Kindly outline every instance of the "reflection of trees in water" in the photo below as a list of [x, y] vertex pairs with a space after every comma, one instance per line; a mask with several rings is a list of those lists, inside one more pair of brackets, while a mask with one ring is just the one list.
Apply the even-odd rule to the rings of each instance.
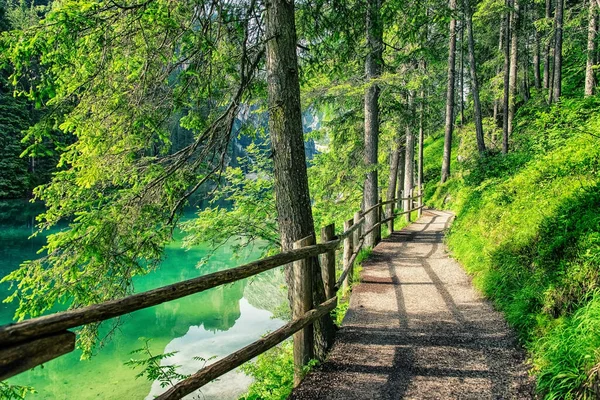
[[283, 268], [277, 268], [265, 272], [248, 279], [248, 282], [245, 288], [244, 296], [252, 306], [274, 313], [280, 308], [283, 303], [287, 302], [287, 298], [284, 286], [285, 284], [283, 272]]

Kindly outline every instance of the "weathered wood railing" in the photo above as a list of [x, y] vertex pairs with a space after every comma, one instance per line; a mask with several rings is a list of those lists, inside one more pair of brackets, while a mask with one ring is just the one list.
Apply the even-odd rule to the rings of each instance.
[[[380, 239], [382, 225], [387, 223], [389, 231], [393, 233], [393, 220], [400, 215], [406, 215], [409, 222], [412, 211], [417, 211], [419, 216], [423, 207], [421, 188], [416, 196], [411, 189], [409, 196], [382, 201], [362, 212], [358, 212], [344, 224], [345, 231], [336, 237], [333, 223], [321, 229], [321, 243], [315, 245], [313, 236], [297, 241], [291, 250], [234, 268], [202, 276], [122, 298], [27, 320], [21, 322], [0, 326], [0, 381], [75, 350], [75, 334], [68, 330], [83, 325], [103, 321], [197, 293], [222, 285], [244, 279], [269, 270], [292, 263], [296, 277], [292, 321], [245, 347], [215, 362], [176, 384], [156, 398], [161, 399], [179, 399], [273, 347], [294, 334], [294, 361], [296, 368], [296, 384], [301, 378], [301, 368], [307, 360], [312, 340], [312, 329], [308, 329], [312, 323], [334, 309], [337, 304], [337, 291], [342, 287], [347, 288], [351, 283], [353, 266], [367, 235], [374, 234]], [[328, 300], [316, 306], [312, 304], [308, 260], [313, 259], [321, 254], [321, 271]], [[342, 242], [344, 246], [343, 271], [336, 281], [335, 252]], [[377, 213], [376, 223], [363, 232], [364, 216], [372, 211]], [[394, 212], [394, 204], [408, 200], [409, 210]], [[388, 205], [387, 217], [382, 209]], [[414, 205], [416, 199], [419, 205]]]

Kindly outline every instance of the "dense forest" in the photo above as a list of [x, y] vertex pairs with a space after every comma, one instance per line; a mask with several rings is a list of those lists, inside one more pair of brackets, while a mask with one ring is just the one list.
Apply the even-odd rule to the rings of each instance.
[[[45, 211], [38, 217], [40, 234], [50, 231], [43, 254], [2, 278], [14, 284], [9, 300], [17, 303], [16, 319], [40, 316], [60, 303], [74, 309], [132, 294], [134, 277], [156, 270], [176, 232], [183, 232], [185, 247], [210, 242], [215, 250], [235, 237], [235, 252], [257, 243], [263, 256], [292, 249], [295, 242], [334, 222], [339, 228], [353, 212], [423, 187], [426, 206], [455, 211], [456, 219], [447, 236], [448, 247], [473, 278], [475, 285], [503, 312], [528, 353], [540, 399], [584, 399], [600, 397], [600, 100], [596, 88], [600, 54], [598, 32], [600, 1], [592, 0], [385, 0], [185, 0], [0, 0], [0, 199], [31, 198], [44, 204]], [[98, 323], [80, 328], [77, 343], [87, 357], [98, 351]], [[315, 354], [324, 358], [333, 322], [327, 315], [315, 323]], [[324, 283], [316, 278], [312, 294], [315, 305], [324, 302]], [[290, 299], [294, 290], [293, 269], [285, 269]], [[374, 234], [365, 236], [365, 246], [374, 247], [379, 239]], [[287, 396], [288, 387], [271, 391], [274, 399]], [[262, 364], [283, 362], [271, 353]], [[367, 229], [378, 222], [368, 213], [365, 222]], [[320, 276], [319, 266], [314, 262], [313, 275]]]

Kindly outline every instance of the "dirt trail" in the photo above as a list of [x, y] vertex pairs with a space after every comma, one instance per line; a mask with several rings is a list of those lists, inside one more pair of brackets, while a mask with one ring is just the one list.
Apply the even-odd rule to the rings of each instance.
[[361, 283], [352, 292], [350, 307], [331, 353], [323, 365], [308, 375], [300, 386], [293, 391], [291, 399], [533, 399], [533, 383], [527, 372], [523, 353], [503, 318], [472, 286], [469, 278], [458, 263], [448, 256], [443, 240], [444, 232], [452, 218], [452, 214], [439, 211], [426, 211], [419, 220], [380, 243], [364, 266]]

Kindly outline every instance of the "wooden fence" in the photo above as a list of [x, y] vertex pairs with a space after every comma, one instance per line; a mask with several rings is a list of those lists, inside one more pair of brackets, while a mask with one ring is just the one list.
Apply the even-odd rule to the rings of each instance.
[[[23, 321], [16, 323], [0, 326], [0, 381], [75, 350], [75, 334], [68, 330], [82, 325], [103, 321], [253, 276], [268, 270], [292, 263], [294, 270], [294, 298], [298, 300], [292, 304], [292, 321], [249, 345], [207, 366], [171, 387], [155, 399], [179, 399], [273, 347], [293, 335], [294, 345], [295, 383], [300, 383], [301, 369], [312, 353], [312, 333], [311, 324], [333, 310], [337, 304], [337, 290], [350, 286], [354, 263], [363, 245], [365, 236], [374, 234], [381, 239], [381, 227], [387, 222], [389, 231], [393, 233], [393, 219], [403, 214], [409, 222], [411, 213], [416, 210], [420, 217], [423, 206], [421, 188], [418, 188], [418, 194], [414, 195], [412, 190], [407, 197], [398, 198], [382, 201], [362, 212], [356, 212], [353, 218], [344, 223], [344, 232], [336, 237], [334, 224], [321, 228], [321, 243], [316, 244], [313, 236], [296, 241], [293, 249], [230, 269], [210, 274], [118, 299]], [[321, 255], [321, 270], [327, 301], [317, 305], [312, 305], [311, 277], [308, 271], [309, 260]], [[343, 243], [343, 271], [336, 281], [335, 252]], [[372, 212], [377, 213], [376, 224], [363, 232], [364, 216]], [[410, 210], [394, 212], [394, 205], [407, 200]], [[383, 209], [387, 205], [387, 216]]]

